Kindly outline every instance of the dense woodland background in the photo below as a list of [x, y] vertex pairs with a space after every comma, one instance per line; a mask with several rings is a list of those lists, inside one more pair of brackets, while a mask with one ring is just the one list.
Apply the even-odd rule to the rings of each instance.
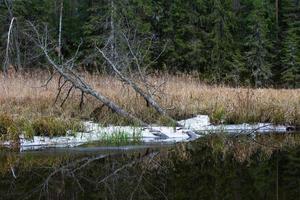
[[62, 50], [64, 57], [72, 56], [76, 52], [78, 45], [82, 41], [78, 57], [77, 64], [90, 71], [109, 72], [104, 61], [95, 50], [95, 46], [104, 46], [109, 37], [114, 40], [114, 48], [121, 49], [123, 44], [119, 41], [119, 32], [131, 30], [133, 38], [151, 38], [152, 44], [150, 50], [148, 45], [141, 46], [142, 51], [149, 51], [146, 59], [155, 61], [150, 70], [172, 73], [185, 72], [196, 74], [201, 80], [213, 83], [223, 83], [235, 86], [250, 85], [257, 87], [271, 86], [277, 87], [300, 88], [300, 0], [153, 0], [75, 0], [60, 0], [0, 0], [0, 58], [1, 66], [6, 58], [7, 38], [10, 24], [13, 17], [17, 19], [12, 31], [12, 36], [9, 47], [9, 53], [10, 63], [18, 70], [47, 67], [47, 63], [43, 55], [28, 37], [27, 31], [26, 20], [47, 28], [53, 45], [57, 47], [60, 12], [63, 6], [62, 29]]

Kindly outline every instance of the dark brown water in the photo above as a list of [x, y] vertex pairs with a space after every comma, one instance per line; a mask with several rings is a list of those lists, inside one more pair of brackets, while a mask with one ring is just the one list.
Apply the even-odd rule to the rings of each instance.
[[201, 138], [194, 142], [164, 146], [157, 145], [153, 146], [130, 146], [119, 148], [113, 147], [107, 148], [94, 146], [71, 149], [63, 149], [21, 153], [2, 150], [0, 154], [0, 199], [132, 199], [248, 199], [300, 199], [300, 135], [295, 134], [278, 135], [274, 134], [257, 136], [238, 136], [214, 135]]

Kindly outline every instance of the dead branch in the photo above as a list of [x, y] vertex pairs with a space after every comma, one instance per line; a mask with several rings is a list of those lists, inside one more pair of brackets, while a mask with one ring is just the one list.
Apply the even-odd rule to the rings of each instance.
[[65, 81], [64, 82], [61, 86], [59, 86], [57, 95], [56, 96], [54, 103], [54, 106], [56, 104], [60, 95], [63, 88], [67, 82], [67, 80]]
[[59, 61], [61, 65], [63, 57], [62, 52], [62, 26], [63, 12], [63, 8], [64, 4], [62, 3], [65, 1], [61, 0], [60, 5], [60, 10], [59, 25], [59, 32], [58, 36], [59, 36], [58, 42], [58, 46], [59, 52], [58, 51]]
[[139, 94], [145, 99], [147, 103], [148, 103], [159, 113], [165, 116], [168, 116], [165, 110], [161, 108], [158, 104], [150, 95], [145, 93], [134, 81], [126, 76], [120, 71], [119, 72], [118, 68], [115, 63], [112, 62], [109, 58], [102, 50], [97, 47], [96, 48], [98, 51], [109, 64], [121, 80], [129, 85]]
[[71, 86], [68, 91], [66, 96], [63, 101], [62, 100], [61, 107], [62, 107], [68, 98], [71, 92], [74, 88], [74, 86]]
[[81, 98], [79, 106], [79, 107], [81, 111], [84, 103], [84, 99], [85, 95], [84, 97], [84, 92], [81, 92]]

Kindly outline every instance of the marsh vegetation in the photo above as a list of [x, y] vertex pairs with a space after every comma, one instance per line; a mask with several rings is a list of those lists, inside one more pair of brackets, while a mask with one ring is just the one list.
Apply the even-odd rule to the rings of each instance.
[[[227, 124], [268, 122], [278, 124], [283, 124], [300, 125], [300, 94], [299, 89], [273, 89], [233, 88], [223, 85], [216, 86], [204, 84], [196, 78], [191, 75], [159, 75], [150, 78], [152, 82], [160, 82], [165, 81], [165, 85], [161, 89], [161, 98], [157, 100], [163, 107], [168, 108], [169, 115], [178, 120], [193, 116], [200, 113], [209, 115], [213, 123], [218, 124], [223, 123]], [[16, 74], [8, 79], [0, 78], [1, 85], [0, 90], [0, 107], [1, 117], [0, 119], [1, 127], [7, 131], [20, 133], [22, 129], [28, 136], [35, 135], [48, 135], [50, 136], [66, 134], [66, 130], [80, 130], [80, 120], [91, 120], [106, 125], [112, 124], [119, 125], [133, 125], [131, 121], [120, 116], [108, 109], [91, 97], [86, 98], [84, 104], [84, 109], [79, 109], [80, 93], [78, 90], [71, 93], [71, 98], [61, 107], [59, 103], [54, 104], [56, 96], [57, 86], [55, 81], [51, 83], [45, 88], [33, 87], [33, 85], [42, 85], [47, 76], [42, 72], [36, 73], [22, 75]], [[150, 107], [148, 107], [144, 100], [139, 96], [129, 87], [123, 85], [113, 77], [100, 75], [92, 75], [86, 73], [82, 74], [96, 90], [102, 91], [106, 95], [132, 113], [147, 122], [172, 126], [167, 119], [157, 113]]]

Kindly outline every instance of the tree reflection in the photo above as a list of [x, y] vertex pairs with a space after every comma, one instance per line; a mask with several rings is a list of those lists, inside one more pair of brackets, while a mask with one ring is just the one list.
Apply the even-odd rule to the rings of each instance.
[[106, 154], [94, 154], [78, 155], [68, 154], [45, 157], [45, 154], [40, 156], [34, 156], [30, 154], [3, 153], [0, 157], [1, 161], [0, 199], [298, 199], [300, 192], [300, 155], [299, 136], [295, 135], [283, 136], [274, 135], [251, 137], [231, 137], [219, 135], [205, 137], [191, 143], [183, 144], [177, 144], [174, 148], [156, 151], [149, 149], [137, 152], [110, 155]]

